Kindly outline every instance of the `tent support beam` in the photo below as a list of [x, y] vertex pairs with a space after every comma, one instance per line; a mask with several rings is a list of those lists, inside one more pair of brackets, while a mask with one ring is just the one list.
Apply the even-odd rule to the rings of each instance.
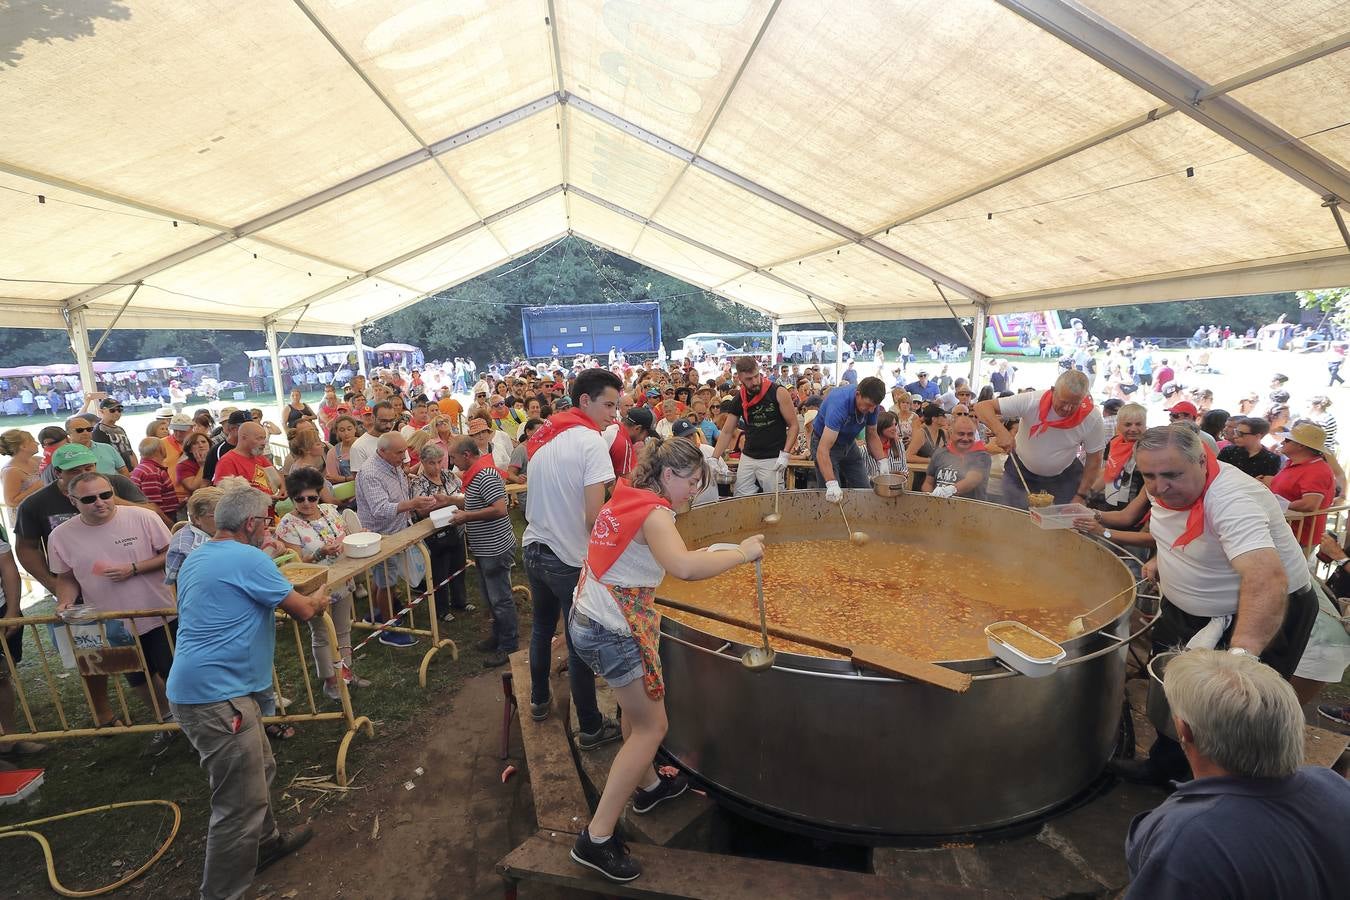
[[231, 229], [217, 234], [192, 246], [134, 270], [97, 287], [76, 294], [65, 301], [66, 308], [84, 307], [125, 283], [141, 281], [182, 262], [192, 259], [218, 247], [288, 220], [326, 203], [508, 127], [533, 115], [558, 105], [560, 95], [553, 93], [432, 144], [425, 150], [417, 150]]
[[82, 393], [86, 402], [92, 393], [98, 391], [88, 339], [88, 328], [83, 310], [67, 310], [66, 316], [68, 336], [78, 365], [82, 386]]
[[974, 322], [974, 332], [971, 342], [969, 384], [973, 391], [980, 385], [979, 378], [983, 359], [984, 337], [987, 323], [989, 304], [978, 304]]
[[96, 357], [102, 346], [116, 326], [117, 323], [130, 305], [142, 285], [138, 282], [133, 288], [129, 294], [126, 300], [112, 319], [105, 328], [102, 334], [94, 345], [91, 351], [91, 359]]
[[768, 202], [910, 270], [941, 283], [971, 300], [987, 299], [982, 293], [847, 226], [825, 216], [669, 141], [644, 128], [577, 96], [566, 94], [562, 97], [563, 102], [643, 142]]
[[353, 328], [353, 334], [358, 373], [364, 377], [368, 376], [365, 348], [362, 335], [362, 326], [359, 325]]
[[779, 331], [779, 321], [776, 316], [771, 318], [770, 364], [772, 366], [777, 366], [779, 359], [778, 349]]
[[836, 320], [836, 350], [834, 368], [834, 376], [833, 383], [838, 386], [841, 382], [842, 376], [844, 369], [843, 359], [844, 335], [845, 324], [842, 315]]
[[[454, 232], [378, 265], [343, 282], [325, 289], [280, 309], [266, 317], [265, 321], [276, 321], [298, 309], [306, 308], [332, 295], [353, 285], [377, 276], [388, 270], [470, 234], [550, 197], [565, 189], [562, 185], [557, 185], [525, 200], [499, 211]], [[413, 287], [390, 281], [397, 286], [416, 293]]]
[[1324, 198], [1350, 199], [1350, 174], [1253, 111], [1225, 95], [1210, 94], [1212, 86], [1090, 12], [1060, 0], [996, 0], [999, 4], [1088, 56], [1101, 65], [1162, 100], [1205, 127]]
[[286, 404], [282, 370], [280, 366], [279, 347], [275, 323], [266, 323], [264, 331], [266, 347], [269, 355], [273, 377], [274, 391], [278, 414], [283, 425], [285, 421], [284, 408]]
[[1340, 201], [1333, 199], [1324, 203], [1330, 210], [1343, 241], [1346, 245], [1348, 250], [1350, 250], [1350, 232], [1340, 210]]
[[[672, 238], [745, 269], [746, 273], [754, 273], [783, 286], [810, 299], [814, 298], [828, 305], [842, 316], [846, 311], [843, 305], [824, 298], [768, 271], [758, 268], [754, 264], [712, 247], [641, 215], [575, 186], [567, 186], [566, 190], [579, 197], [632, 220]], [[732, 282], [733, 278], [708, 290], [714, 290]]]

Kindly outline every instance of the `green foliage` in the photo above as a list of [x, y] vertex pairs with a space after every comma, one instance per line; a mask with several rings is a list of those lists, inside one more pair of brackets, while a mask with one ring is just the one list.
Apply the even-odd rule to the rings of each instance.
[[1102, 338], [1113, 338], [1128, 335], [1139, 337], [1187, 337], [1200, 325], [1230, 326], [1235, 332], [1245, 332], [1248, 327], [1259, 327], [1274, 321], [1283, 313], [1292, 321], [1298, 321], [1300, 303], [1292, 292], [1150, 304], [1059, 310], [1065, 325], [1071, 317], [1081, 318], [1089, 332]]

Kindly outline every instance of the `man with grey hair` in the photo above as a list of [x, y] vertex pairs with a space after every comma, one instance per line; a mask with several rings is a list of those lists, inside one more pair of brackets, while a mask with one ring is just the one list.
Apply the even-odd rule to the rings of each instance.
[[[356, 474], [356, 496], [358, 516], [365, 530], [385, 535], [395, 534], [411, 525], [411, 513], [427, 515], [440, 504], [435, 497], [426, 496], [412, 497], [403, 468], [407, 447], [406, 439], [395, 429], [381, 434], [375, 442], [375, 453]], [[425, 574], [420, 554], [413, 554], [411, 549], [380, 564], [371, 571], [375, 590], [372, 606], [378, 603], [380, 622], [388, 623], [394, 619], [394, 589], [401, 577], [410, 585], [420, 582]], [[380, 633], [379, 641], [387, 646], [405, 648], [413, 646], [417, 639], [410, 634], [385, 630]]]
[[169, 702], [183, 732], [199, 754], [211, 786], [211, 811], [200, 896], [205, 900], [242, 897], [257, 872], [307, 843], [313, 833], [308, 827], [287, 833], [279, 831], [270, 807], [270, 788], [276, 765], [262, 721], [262, 707], [272, 704], [272, 673], [276, 630], [273, 611], [279, 607], [302, 622], [322, 614], [330, 605], [326, 589], [309, 595], [297, 593], [261, 548], [268, 526], [268, 498], [242, 480], [233, 478], [220, 484], [223, 492], [215, 511], [216, 534], [186, 557], [177, 575], [179, 620], [175, 660], [166, 685]]
[[[1080, 371], [1071, 370], [1060, 373], [1053, 388], [1042, 393], [1030, 392], [975, 403], [974, 412], [989, 431], [995, 443], [1008, 454], [1002, 488], [1005, 505], [1022, 509], [1028, 506], [1027, 491], [1052, 494], [1056, 504], [1084, 503], [1102, 466], [1106, 435], [1101, 413], [1093, 405], [1087, 376]], [[1003, 423], [1010, 418], [1020, 419], [1021, 424], [1015, 438]], [[1086, 466], [1078, 457], [1080, 448], [1086, 454]]]
[[119, 474], [125, 477], [129, 474], [125, 461], [117, 449], [110, 444], [95, 442], [93, 436], [95, 425], [82, 415], [77, 415], [66, 420], [65, 427], [69, 441], [89, 448], [95, 455], [97, 462], [96, 467], [98, 472], [107, 475]]
[[1327, 767], [1299, 765], [1303, 757], [1303, 714], [1293, 689], [1278, 673], [1251, 656], [1193, 649], [1174, 658], [1165, 670], [1164, 689], [1182, 749], [1195, 775], [1158, 808], [1135, 817], [1126, 840], [1126, 854], [1131, 880], [1127, 897], [1160, 900], [1200, 897], [1308, 899], [1344, 896], [1350, 876], [1346, 837], [1350, 832], [1350, 783]]
[[[1136, 444], [1135, 461], [1151, 504], [1150, 530], [1157, 544], [1157, 556], [1142, 567], [1144, 576], [1159, 583], [1164, 602], [1151, 634], [1155, 652], [1183, 645], [1194, 648], [1229, 648], [1230, 653], [1255, 657], [1289, 678], [1300, 660], [1319, 607], [1305, 559], [1274, 495], [1265, 486], [1210, 454], [1195, 431], [1185, 424], [1149, 428]], [[1186, 757], [1178, 743], [1161, 734], [1144, 760], [1113, 760], [1111, 769], [1127, 780], [1161, 785], [1187, 777]]]

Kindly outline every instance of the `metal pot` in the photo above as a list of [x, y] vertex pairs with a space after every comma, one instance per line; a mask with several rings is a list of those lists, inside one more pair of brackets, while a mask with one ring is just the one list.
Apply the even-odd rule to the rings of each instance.
[[895, 497], [904, 493], [907, 480], [904, 476], [893, 474], [879, 474], [871, 477], [871, 485], [874, 492], [878, 497], [889, 498]]
[[[849, 509], [875, 541], [978, 552], [981, 565], [1045, 572], [1047, 591], [1074, 591], [1085, 610], [1120, 592], [1120, 599], [1096, 618], [1103, 626], [1062, 643], [1069, 655], [1051, 676], [1034, 679], [1012, 672], [991, 657], [944, 663], [975, 677], [964, 695], [901, 679], [863, 675], [848, 661], [779, 652], [774, 667], [763, 673], [746, 672], [739, 659], [748, 647], [665, 617], [661, 646], [669, 727], [664, 749], [719, 797], [788, 826], [878, 841], [889, 837], [946, 835], [995, 828], [1039, 815], [1076, 796], [1098, 776], [1112, 751], [1119, 725], [1133, 577], [1122, 561], [1105, 546], [1070, 531], [1045, 532], [1030, 526], [1025, 513], [974, 501], [943, 501], [918, 493], [899, 506], [864, 491], [850, 491]], [[690, 547], [755, 533], [773, 498], [761, 495], [704, 506], [679, 519], [679, 528]], [[838, 516], [821, 492], [793, 491], [782, 494], [783, 521], [768, 538], [773, 542], [819, 539], [822, 521]]]
[[1174, 740], [1179, 740], [1168, 701], [1163, 688], [1163, 680], [1166, 668], [1170, 661], [1184, 651], [1171, 651], [1155, 655], [1149, 662], [1147, 667], [1149, 678], [1146, 707], [1147, 716], [1158, 732]]

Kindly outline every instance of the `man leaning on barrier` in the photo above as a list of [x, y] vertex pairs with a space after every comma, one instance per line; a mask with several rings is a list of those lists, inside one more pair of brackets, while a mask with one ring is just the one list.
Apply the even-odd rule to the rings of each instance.
[[313, 833], [308, 827], [284, 833], [278, 830], [270, 805], [270, 786], [276, 771], [259, 704], [270, 698], [275, 641], [274, 610], [278, 607], [303, 622], [323, 613], [329, 605], [326, 590], [310, 595], [297, 593], [260, 547], [266, 533], [268, 497], [241, 480], [229, 479], [220, 485], [224, 491], [215, 511], [216, 534], [187, 557], [178, 573], [179, 625], [177, 651], [167, 688], [171, 708], [209, 775], [211, 794], [211, 813], [201, 894], [203, 900], [241, 897], [259, 870], [307, 843]]

